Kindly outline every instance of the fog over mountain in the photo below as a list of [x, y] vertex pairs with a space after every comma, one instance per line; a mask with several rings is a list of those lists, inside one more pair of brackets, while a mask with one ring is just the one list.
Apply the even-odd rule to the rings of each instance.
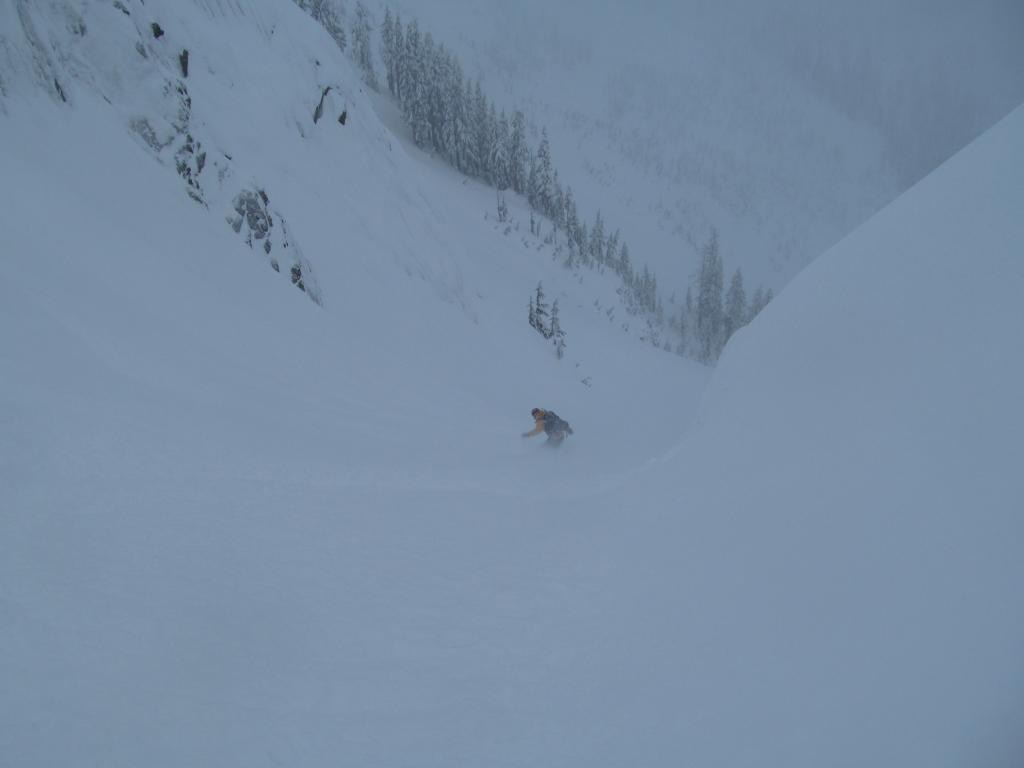
[[720, 231], [727, 260], [778, 289], [801, 267], [1024, 100], [1024, 4], [1010, 0], [919, 0], [830, 3], [796, 0], [763, 3], [746, 0], [621, 3], [439, 0], [431, 3], [392, 3], [466, 58], [468, 74], [481, 77], [500, 103], [522, 106], [535, 123], [547, 125], [563, 174], [590, 209], [601, 208], [673, 285], [683, 285], [711, 228]]

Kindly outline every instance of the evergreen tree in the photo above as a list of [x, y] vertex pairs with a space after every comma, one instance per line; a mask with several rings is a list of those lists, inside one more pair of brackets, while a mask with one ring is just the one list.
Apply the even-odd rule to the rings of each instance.
[[552, 209], [551, 216], [556, 229], [565, 229], [565, 219], [566, 215], [565, 206], [565, 195], [560, 182], [557, 170], [555, 170], [553, 181]]
[[507, 117], [503, 111], [500, 116], [496, 116], [496, 109], [493, 102], [490, 106], [489, 122], [493, 128], [489, 158], [489, 163], [491, 171], [491, 182], [498, 190], [504, 190], [510, 188], [510, 175], [508, 149], [510, 129]]
[[525, 117], [521, 111], [517, 110], [512, 115], [510, 127], [509, 154], [510, 181], [511, 187], [516, 193], [526, 194], [527, 175], [529, 164], [529, 150], [526, 137]]
[[400, 101], [403, 113], [412, 130], [413, 139], [417, 146], [424, 148], [428, 132], [424, 87], [425, 70], [422, 54], [422, 39], [415, 19], [409, 23], [405, 33], [404, 50], [401, 60], [401, 79], [402, 89]]
[[618, 229], [613, 234], [608, 237], [606, 241], [604, 263], [610, 266], [616, 273], [620, 273], [618, 261], [620, 234]]
[[381, 56], [385, 70], [385, 80], [389, 93], [394, 95], [396, 90], [395, 83], [395, 24], [388, 6], [385, 11], [385, 16], [381, 26]]
[[356, 61], [363, 73], [364, 79], [368, 86], [375, 91], [379, 91], [379, 85], [373, 62], [371, 40], [372, 26], [370, 22], [369, 12], [360, 0], [356, 3], [355, 12], [355, 18], [352, 31], [353, 43], [353, 54]]
[[529, 303], [529, 322], [530, 326], [536, 329], [538, 328], [536, 311], [535, 304], [533, 296], [531, 296]]
[[550, 216], [552, 212], [553, 184], [554, 173], [551, 156], [550, 146], [547, 135], [546, 128], [543, 128], [537, 154], [536, 201], [536, 208], [543, 214]]
[[696, 325], [696, 314], [695, 305], [692, 296], [692, 289], [688, 286], [680, 317], [680, 354], [684, 353], [691, 348], [691, 343], [695, 333]]
[[546, 338], [550, 338], [551, 332], [548, 319], [550, 315], [547, 303], [545, 301], [545, 295], [542, 288], [542, 283], [539, 282], [535, 292], [534, 305], [534, 313], [536, 321], [535, 328]]
[[506, 201], [503, 192], [499, 190], [497, 193], [497, 215], [499, 223], [503, 223], [507, 222], [509, 213]]
[[429, 103], [429, 81], [428, 55], [432, 48], [432, 39], [429, 33], [420, 37], [417, 30], [416, 36], [411, 32], [407, 37], [410, 59], [410, 72], [414, 72], [407, 89], [408, 105], [408, 118], [412, 131], [413, 139], [417, 146], [424, 149], [432, 149]]
[[627, 243], [623, 241], [620, 249], [618, 263], [618, 271], [627, 286], [632, 281], [633, 273], [633, 269], [629, 249]]
[[446, 81], [445, 140], [449, 159], [460, 172], [467, 173], [467, 159], [465, 143], [465, 138], [467, 134], [467, 124], [464, 97], [464, 79], [461, 66], [456, 58], [451, 57]]
[[479, 165], [477, 171], [477, 176], [491, 183], [491, 169], [489, 165], [489, 160], [493, 131], [490, 121], [490, 112], [487, 100], [483, 93], [479, 79], [474, 84], [471, 113], [472, 117], [471, 123], [474, 135], [474, 142]]
[[393, 94], [401, 106], [403, 95], [405, 71], [406, 35], [402, 25], [400, 15], [396, 15], [393, 32], [392, 51], [392, 60], [394, 84]]
[[573, 238], [580, 261], [585, 266], [592, 266], [588, 247], [589, 243], [589, 237], [587, 225], [584, 221], [578, 219], [576, 229], [573, 235]]
[[553, 302], [551, 309], [551, 324], [549, 336], [553, 341], [558, 359], [562, 359], [566, 348], [565, 337], [565, 333], [560, 324], [558, 299]]
[[673, 318], [673, 325], [679, 337], [675, 350], [678, 355], [685, 355], [687, 346], [687, 338], [688, 326], [686, 316], [685, 309], [681, 307], [678, 316]]
[[538, 210], [539, 193], [538, 188], [538, 165], [536, 156], [532, 154], [529, 157], [529, 168], [527, 180], [527, 185], [526, 196], [531, 209]]
[[422, 55], [425, 69], [424, 86], [424, 102], [427, 131], [426, 146], [447, 158], [448, 154], [445, 142], [445, 110], [444, 83], [446, 75], [444, 59], [447, 53], [442, 46], [436, 46], [432, 37], [429, 33], [424, 36]]
[[604, 225], [600, 210], [596, 214], [595, 221], [590, 233], [590, 238], [588, 246], [588, 251], [590, 258], [595, 264], [600, 265], [604, 262], [605, 250], [605, 246]]
[[732, 277], [725, 301], [724, 320], [724, 340], [726, 343], [738, 329], [746, 324], [749, 311], [741, 271], [737, 268]]
[[711, 238], [702, 250], [702, 262], [698, 278], [698, 294], [696, 312], [696, 337], [699, 358], [702, 362], [710, 363], [716, 360], [721, 348], [723, 317], [722, 299], [723, 283], [723, 266], [719, 252], [717, 232], [713, 230]]
[[473, 81], [468, 79], [465, 82], [465, 90], [461, 101], [465, 122], [465, 129], [460, 138], [459, 153], [464, 160], [463, 172], [471, 176], [480, 177], [483, 160], [479, 157], [476, 140]]
[[566, 187], [564, 196], [563, 209], [563, 217], [564, 227], [568, 241], [574, 252], [578, 254], [578, 245], [576, 242], [576, 234], [579, 227], [579, 220], [576, 205], [571, 187]]

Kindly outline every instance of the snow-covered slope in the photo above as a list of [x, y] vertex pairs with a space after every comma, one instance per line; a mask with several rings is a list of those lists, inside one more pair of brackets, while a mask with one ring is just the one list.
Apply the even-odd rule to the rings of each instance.
[[[658, 587], [684, 671], [662, 689], [667, 707], [678, 695], [680, 763], [734, 765], [1018, 765], [1024, 756], [1024, 607], [1019, 598], [1024, 582], [1019, 546], [1024, 537], [1024, 482], [1019, 471], [1024, 412], [1018, 400], [1024, 385], [1024, 266], [1019, 257], [1024, 235], [1024, 108], [1018, 110], [805, 270], [763, 315], [734, 339], [715, 372], [696, 427], [666, 461], [656, 496], [671, 510], [643, 534], [644, 563], [675, 575]], [[648, 547], [659, 541], [660, 559]]]
[[[11, 765], [1011, 765], [1022, 755], [1021, 487], [1012, 439], [1021, 432], [1021, 112], [1018, 112], [814, 265], [749, 328], [735, 338], [709, 387], [696, 429], [687, 430], [706, 371], [633, 342], [602, 318], [590, 298], [606, 289], [601, 316], [615, 299], [597, 276], [580, 286], [547, 252], [478, 214], [492, 193], [450, 174], [397, 139], [385, 108], [362, 95], [351, 66], [290, 2], [5, 3], [3, 30], [24, 29], [27, 13], [38, 36], [63, 37], [48, 65], [4, 69], [4, 115], [0, 116], [0, 761]], [[277, 222], [284, 215], [320, 292], [321, 306], [246, 244], [233, 204], [240, 189], [264, 189]], [[564, 361], [525, 323], [525, 304], [538, 280], [563, 301], [570, 353]], [[557, 453], [520, 438], [532, 405], [553, 406], [578, 433]], [[198, 190], [174, 161], [190, 132], [208, 153]], [[182, 132], [176, 90], [180, 51], [189, 47], [189, 130]], [[346, 124], [312, 120], [313, 110], [328, 84]], [[147, 142], [136, 117], [173, 141]]]

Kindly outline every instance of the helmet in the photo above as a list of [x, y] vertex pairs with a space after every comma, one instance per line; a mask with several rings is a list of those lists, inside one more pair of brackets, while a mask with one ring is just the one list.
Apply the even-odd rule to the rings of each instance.
[[531, 412], [532, 417], [537, 417], [538, 415], [542, 413], [542, 409], [538, 408], [533, 408]]

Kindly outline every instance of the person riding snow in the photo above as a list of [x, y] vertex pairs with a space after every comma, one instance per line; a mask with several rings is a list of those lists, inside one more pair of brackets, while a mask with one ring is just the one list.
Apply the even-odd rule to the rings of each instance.
[[535, 408], [530, 413], [535, 420], [535, 426], [533, 430], [522, 434], [523, 438], [532, 437], [544, 432], [548, 435], [547, 444], [558, 445], [569, 435], [574, 433], [569, 423], [559, 417], [552, 411]]

